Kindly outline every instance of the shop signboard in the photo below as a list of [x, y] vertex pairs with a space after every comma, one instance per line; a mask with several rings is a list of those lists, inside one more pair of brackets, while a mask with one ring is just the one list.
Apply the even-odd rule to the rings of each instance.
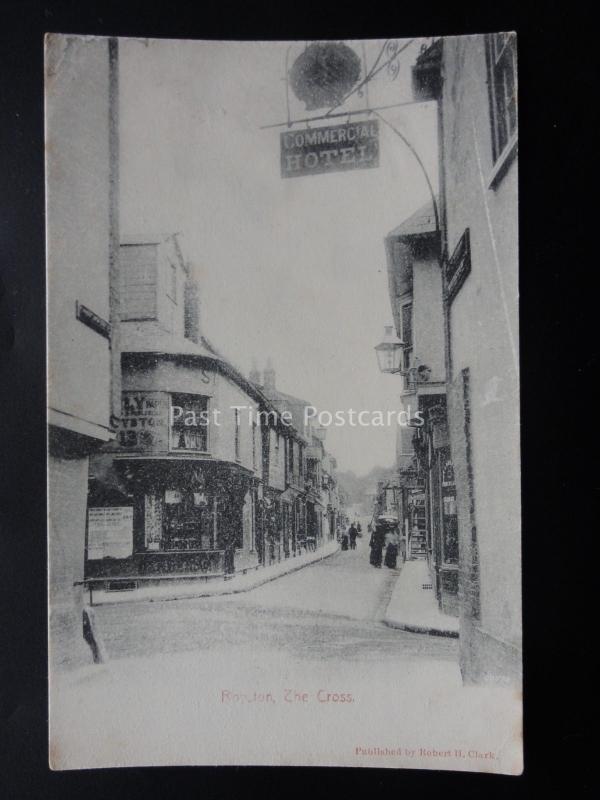
[[129, 506], [122, 507], [93, 507], [88, 510], [88, 560], [97, 560], [105, 558], [126, 558], [132, 555], [133, 549], [133, 508]]
[[181, 491], [177, 490], [165, 490], [165, 504], [178, 504], [182, 502], [182, 495]]
[[298, 130], [287, 130], [280, 134], [281, 176], [284, 178], [377, 167], [379, 166], [379, 129], [377, 120], [370, 120]]
[[159, 392], [124, 391], [122, 395], [121, 428], [119, 432], [119, 443], [121, 447], [135, 451], [156, 451], [168, 449], [168, 398], [166, 394]]

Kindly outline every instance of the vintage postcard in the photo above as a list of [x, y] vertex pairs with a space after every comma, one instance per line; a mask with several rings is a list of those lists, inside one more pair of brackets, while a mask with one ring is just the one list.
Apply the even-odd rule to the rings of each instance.
[[151, 765], [278, 765], [406, 768], [516, 774], [523, 770], [518, 282], [518, 175], [517, 42], [514, 32], [386, 40], [237, 42], [47, 35], [45, 46], [48, 336], [50, 764], [56, 770]]

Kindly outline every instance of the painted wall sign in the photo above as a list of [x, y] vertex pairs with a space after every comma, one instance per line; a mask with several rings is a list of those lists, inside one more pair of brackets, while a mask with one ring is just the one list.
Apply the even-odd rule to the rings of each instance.
[[362, 122], [355, 122], [323, 127], [299, 130], [288, 130], [280, 134], [281, 158], [281, 174], [283, 178], [375, 167], [379, 167], [379, 130], [377, 120]]
[[121, 429], [119, 433], [119, 444], [123, 447], [138, 450], [152, 450], [167, 449], [168, 437], [168, 398], [164, 394], [157, 392], [139, 392], [127, 391], [122, 393], [122, 410]]
[[133, 507], [93, 507], [88, 510], [88, 560], [100, 559], [109, 557], [116, 558], [126, 558], [132, 555], [133, 549]]

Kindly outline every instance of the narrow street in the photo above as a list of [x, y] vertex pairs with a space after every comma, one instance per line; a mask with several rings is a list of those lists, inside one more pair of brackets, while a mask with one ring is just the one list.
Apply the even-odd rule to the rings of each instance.
[[197, 651], [219, 664], [232, 648], [276, 649], [295, 659], [341, 660], [345, 662], [377, 662], [426, 657], [455, 660], [457, 641], [390, 629], [381, 622], [398, 572], [384, 568], [376, 569], [369, 565], [367, 538], [357, 539], [357, 550], [341, 552], [248, 592], [211, 598], [98, 606], [95, 610], [101, 633], [111, 659]]
[[[458, 728], [438, 737], [440, 719], [460, 720], [464, 694], [457, 661], [457, 640], [402, 631], [387, 627], [382, 621], [398, 572], [370, 567], [367, 537], [358, 540], [357, 551], [343, 551], [244, 593], [195, 599], [113, 604], [94, 608], [110, 661], [72, 686], [56, 688], [61, 703], [55, 703], [54, 738], [56, 757], [69, 752], [70, 763], [94, 765], [223, 763], [221, 752], [231, 764], [324, 764], [398, 766], [412, 763], [400, 755], [389, 759], [357, 754], [357, 746], [403, 747], [471, 741]], [[475, 693], [470, 701], [475, 725], [489, 716], [486, 694]], [[444, 702], [431, 703], [431, 697], [444, 695]]]

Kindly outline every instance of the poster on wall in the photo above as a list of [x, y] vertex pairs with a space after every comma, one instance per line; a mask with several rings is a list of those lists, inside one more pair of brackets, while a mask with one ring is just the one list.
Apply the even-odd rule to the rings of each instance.
[[131, 556], [133, 551], [133, 507], [93, 507], [88, 509], [88, 560], [96, 560], [106, 558], [122, 559]]

